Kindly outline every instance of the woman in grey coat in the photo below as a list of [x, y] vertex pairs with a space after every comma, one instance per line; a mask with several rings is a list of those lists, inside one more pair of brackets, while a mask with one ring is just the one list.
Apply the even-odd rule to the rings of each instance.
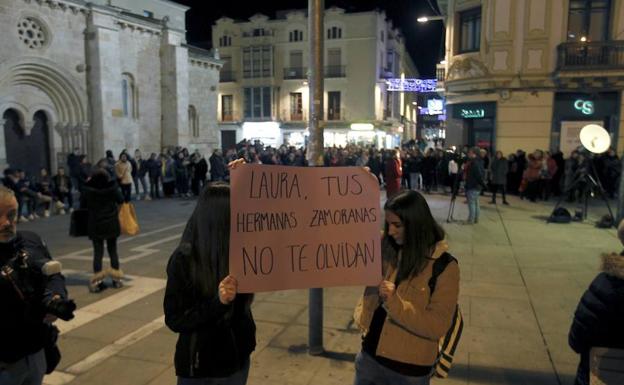
[[490, 170], [492, 190], [492, 199], [489, 204], [496, 204], [496, 195], [499, 190], [501, 191], [503, 200], [503, 204], [507, 205], [509, 204], [506, 199], [505, 186], [507, 180], [508, 166], [508, 161], [503, 155], [501, 151], [497, 151], [495, 157], [490, 164]]

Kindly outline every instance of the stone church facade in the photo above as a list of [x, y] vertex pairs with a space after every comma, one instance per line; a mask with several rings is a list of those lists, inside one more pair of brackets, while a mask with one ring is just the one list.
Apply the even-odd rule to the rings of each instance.
[[218, 146], [216, 119], [219, 73], [222, 63], [207, 51], [187, 45], [185, 39], [185, 13], [189, 8], [163, 0], [0, 0], [0, 83], [0, 167], [9, 166], [23, 168], [32, 173], [43, 167], [54, 169], [65, 162], [66, 155], [77, 147], [93, 162], [104, 156], [106, 150], [112, 150], [116, 157], [124, 148], [131, 152], [138, 148], [145, 152], [160, 152], [166, 147], [179, 146], [200, 150], [204, 155]]

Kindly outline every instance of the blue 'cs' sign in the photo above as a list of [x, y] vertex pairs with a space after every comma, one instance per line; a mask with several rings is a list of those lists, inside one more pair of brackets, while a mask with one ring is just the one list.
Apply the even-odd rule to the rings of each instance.
[[594, 102], [592, 101], [579, 99], [574, 102], [574, 108], [579, 111], [585, 115], [591, 115], [595, 112], [594, 106]]

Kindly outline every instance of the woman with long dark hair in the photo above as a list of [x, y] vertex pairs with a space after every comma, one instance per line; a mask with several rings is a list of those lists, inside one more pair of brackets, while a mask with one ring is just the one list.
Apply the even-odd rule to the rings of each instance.
[[355, 385], [403, 385], [427, 385], [438, 355], [438, 341], [449, 330], [456, 308], [459, 291], [459, 269], [457, 263], [450, 262], [438, 277], [433, 295], [430, 291], [428, 284], [431, 277], [434, 261], [442, 256], [449, 247], [444, 240], [445, 232], [433, 217], [424, 197], [416, 191], [407, 190], [399, 193], [387, 201], [384, 208], [386, 223], [382, 242], [383, 280], [378, 287], [367, 287], [355, 311], [355, 321], [363, 332], [362, 349], [356, 359]]
[[[88, 235], [92, 242], [94, 251], [93, 272], [89, 286], [90, 291], [96, 293], [102, 291], [105, 287], [103, 281], [107, 275], [111, 276], [114, 288], [122, 287], [123, 272], [121, 271], [117, 247], [117, 239], [121, 234], [118, 216], [119, 204], [123, 203], [124, 199], [115, 180], [111, 180], [109, 173], [104, 169], [98, 168], [84, 186], [81, 195], [81, 207], [88, 209]], [[103, 270], [102, 265], [104, 250], [104, 242], [105, 242], [111, 265], [110, 271]]]
[[247, 381], [251, 353], [255, 348], [255, 325], [251, 312], [252, 295], [237, 293], [237, 283], [235, 278], [229, 275], [230, 187], [223, 183], [215, 183], [202, 190], [195, 209], [185, 228], [180, 244], [171, 257], [167, 267], [168, 277], [164, 301], [165, 323], [173, 331], [179, 334], [175, 355], [175, 367], [179, 385], [196, 384], [208, 385], [213, 384], [243, 385]]

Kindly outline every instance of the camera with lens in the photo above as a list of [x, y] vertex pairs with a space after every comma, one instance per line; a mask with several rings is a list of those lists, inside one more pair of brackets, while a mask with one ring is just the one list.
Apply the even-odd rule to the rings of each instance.
[[[46, 263], [39, 269], [29, 262], [29, 253], [25, 250], [21, 249], [16, 252], [15, 256], [8, 261], [4, 266], [0, 267], [0, 279], [5, 280], [10, 285], [21, 300], [26, 302], [30, 300], [37, 292], [36, 288], [41, 286], [41, 283], [49, 276], [56, 274], [60, 274], [62, 268], [60, 262], [56, 261], [50, 261]], [[76, 306], [73, 300], [58, 298], [54, 298], [45, 305], [45, 312], [52, 315], [66, 321], [73, 319]]]

